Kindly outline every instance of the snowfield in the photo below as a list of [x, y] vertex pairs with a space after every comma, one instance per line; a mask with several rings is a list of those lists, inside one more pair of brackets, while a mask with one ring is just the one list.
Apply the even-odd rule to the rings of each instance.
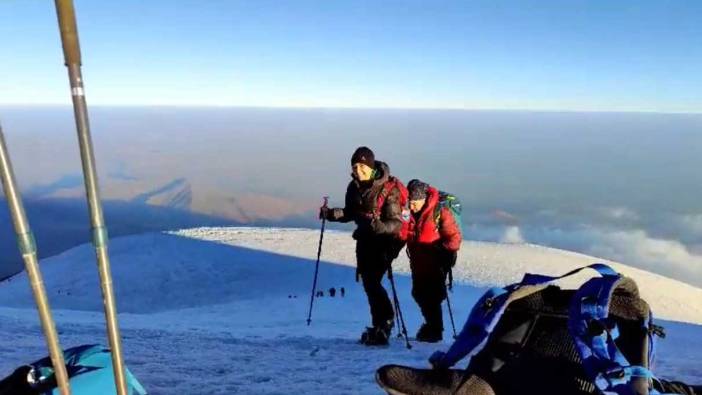
[[[315, 230], [259, 228], [201, 228], [112, 239], [110, 253], [127, 365], [151, 394], [330, 394], [381, 394], [372, 377], [376, 368], [389, 362], [427, 367], [426, 359], [435, 349], [448, 347], [448, 340], [438, 345], [415, 344], [410, 351], [399, 338], [386, 348], [367, 348], [355, 343], [369, 319], [364, 292], [354, 280], [355, 263], [354, 244], [349, 233], [329, 231], [325, 234], [318, 288], [325, 291], [324, 298], [316, 298], [311, 327], [306, 324], [319, 232]], [[606, 262], [637, 281], [642, 293], [666, 328], [669, 336], [660, 342], [657, 372], [661, 377], [702, 383], [702, 290], [656, 274], [575, 253], [532, 245], [487, 243], [464, 241], [454, 276], [456, 284], [451, 300], [459, 330], [474, 302], [488, 286], [501, 285], [519, 280], [525, 271], [548, 274], [562, 274], [574, 268], [596, 262]], [[40, 262], [63, 348], [86, 343], [106, 343], [102, 305], [93, 248], [86, 244]], [[26, 276], [22, 274], [0, 284], [0, 375], [5, 376], [19, 365], [47, 355]], [[402, 253], [394, 265], [401, 306], [412, 337], [421, 323], [421, 316], [411, 297], [407, 258]], [[329, 297], [326, 289], [345, 287], [346, 297]], [[444, 322], [450, 328], [447, 313]]]

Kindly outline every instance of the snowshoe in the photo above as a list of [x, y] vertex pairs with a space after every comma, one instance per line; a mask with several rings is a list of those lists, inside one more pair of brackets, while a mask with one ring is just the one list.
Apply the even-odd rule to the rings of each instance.
[[[394, 365], [387, 365], [380, 368], [376, 373], [376, 381], [382, 389], [391, 395], [494, 395], [498, 392], [485, 380], [476, 375], [471, 375], [464, 370], [450, 369], [417, 369], [409, 367]], [[702, 386], [691, 386], [685, 383], [662, 380], [654, 380], [653, 387], [660, 393], [686, 395], [702, 395]], [[534, 393], [524, 389], [521, 393]], [[558, 392], [547, 392], [555, 394]]]
[[421, 326], [416, 335], [416, 340], [420, 342], [434, 343], [439, 342], [443, 340], [443, 334], [442, 336], [443, 329], [426, 323]]
[[680, 382], [660, 380], [656, 380], [652, 383], [654, 388], [660, 393], [672, 394], [689, 395], [702, 395], [702, 386], [691, 386], [687, 384]]
[[465, 370], [447, 369], [417, 369], [395, 365], [385, 365], [376, 372], [376, 380], [382, 389], [391, 395], [495, 395], [493, 389], [484, 381], [478, 377], [466, 375]]

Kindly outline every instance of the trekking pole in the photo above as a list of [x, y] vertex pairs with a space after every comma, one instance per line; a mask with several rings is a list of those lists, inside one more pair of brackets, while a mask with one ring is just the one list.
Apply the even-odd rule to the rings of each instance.
[[[401, 338], [403, 337], [402, 328], [400, 321], [400, 316], [398, 313], [395, 317], [397, 324], [398, 336], [396, 337]], [[410, 259], [410, 255], [409, 250], [407, 247], [405, 250], [408, 259]], [[389, 271], [389, 273], [388, 277], [390, 278], [392, 275]], [[395, 307], [397, 311], [398, 309], [397, 304]], [[396, 298], [393, 298], [393, 303], [395, 299]]]
[[[308, 327], [311, 323], [311, 318], [315, 293], [317, 282], [319, 266], [321, 254], [323, 239], [324, 230], [325, 230], [326, 217], [322, 217], [322, 221], [320, 235], [317, 254], [313, 284], [311, 295], [309, 311], [307, 321]], [[324, 199], [324, 203], [322, 207], [327, 207], [329, 197], [325, 195]]]
[[445, 282], [446, 297], [448, 310], [453, 332], [453, 338], [456, 339], [457, 335], [450, 300], [449, 293], [452, 292], [453, 286], [453, 266], [448, 266], [448, 286]]
[[451, 304], [448, 290], [447, 289], [446, 296], [446, 297], [448, 309], [450, 320], [453, 332], [453, 338], [455, 339], [457, 338], [457, 334], [453, 316]]
[[71, 395], [69, 381], [62, 350], [60, 346], [54, 320], [52, 316], [42, 276], [38, 265], [36, 244], [17, 188], [14, 174], [1, 127], [0, 128], [0, 175], [16, 233], [19, 248], [23, 259], [39, 314], [42, 327], [49, 351], [56, 379], [61, 395]]
[[108, 238], [99, 193], [98, 181], [89, 124], [89, 119], [81, 69], [81, 57], [75, 12], [72, 0], [55, 0], [56, 7], [65, 61], [68, 71], [81, 157], [87, 199], [89, 204], [92, 233], [92, 241], [96, 251], [97, 264], [101, 282], [109, 343], [111, 350], [115, 384], [118, 395], [127, 395], [128, 391], [122, 353], [122, 347], [116, 312], [116, 303], [114, 295], [107, 245]]
[[[395, 320], [396, 322], [398, 334], [397, 335], [398, 338], [402, 338], [403, 336], [402, 328], [399, 316], [399, 314], [396, 314], [395, 316]], [[397, 305], [395, 305], [395, 309], [397, 310]], [[393, 299], [393, 304], [394, 302], [394, 297]]]
[[388, 278], [390, 282], [393, 295], [393, 299], [396, 311], [397, 311], [397, 315], [402, 328], [402, 332], [404, 336], [406, 344], [407, 349], [411, 349], [412, 347], [409, 341], [404, 319], [400, 308], [399, 299], [397, 295], [394, 279], [391, 266], [388, 266]]

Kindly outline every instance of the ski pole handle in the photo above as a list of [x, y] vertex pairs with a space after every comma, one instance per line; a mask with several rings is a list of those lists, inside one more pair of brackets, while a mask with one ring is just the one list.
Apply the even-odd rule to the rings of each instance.
[[78, 36], [74, 6], [72, 1], [68, 1], [56, 0], [56, 6], [63, 49], [65, 62], [65, 66], [74, 65], [81, 66], [81, 54]]
[[320, 219], [324, 222], [326, 221], [328, 208], [328, 203], [329, 197], [324, 195], [323, 200], [323, 205], [320, 207], [319, 212], [319, 219]]

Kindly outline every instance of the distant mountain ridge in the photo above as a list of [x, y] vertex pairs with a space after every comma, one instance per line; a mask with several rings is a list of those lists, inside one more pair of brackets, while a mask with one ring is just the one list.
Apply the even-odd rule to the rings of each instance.
[[[106, 200], [118, 200], [160, 207], [189, 211], [195, 214], [209, 215], [244, 224], [252, 224], [262, 221], [284, 221], [289, 218], [302, 216], [314, 210], [314, 204], [266, 194], [245, 192], [228, 194], [212, 191], [203, 186], [194, 186], [187, 177], [180, 177], [164, 182], [148, 182], [141, 178], [120, 174], [116, 177], [109, 177], [101, 186], [102, 198]], [[81, 175], [66, 175], [50, 183], [33, 186], [26, 191], [26, 196], [31, 199], [80, 198], [84, 196], [84, 189]]]

